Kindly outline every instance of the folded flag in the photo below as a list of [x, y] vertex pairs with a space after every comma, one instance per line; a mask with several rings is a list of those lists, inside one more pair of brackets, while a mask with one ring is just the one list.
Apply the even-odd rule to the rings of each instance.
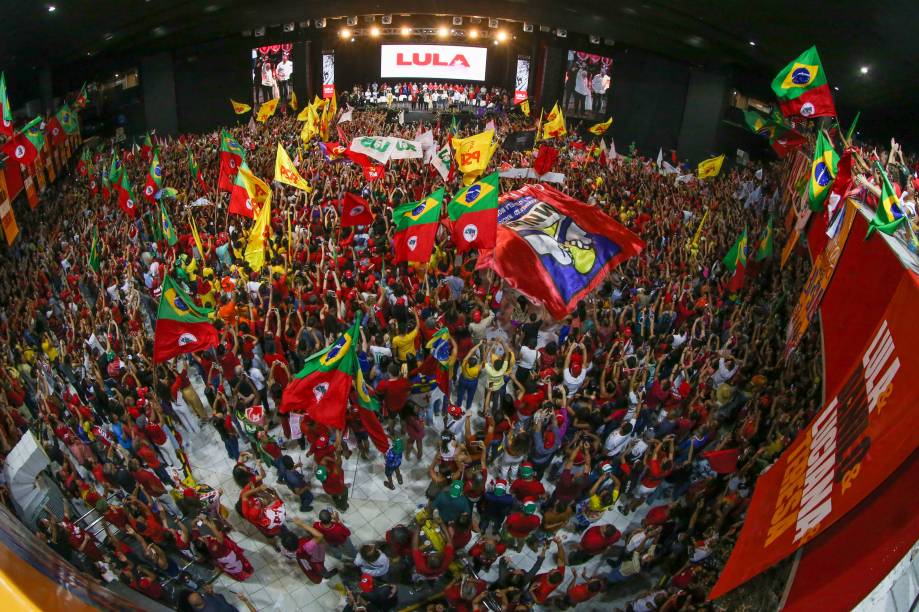
[[370, 226], [373, 222], [374, 216], [367, 201], [361, 197], [351, 192], [346, 192], [342, 199], [342, 208], [340, 225], [343, 227], [362, 226]]
[[153, 358], [155, 363], [160, 363], [181, 354], [202, 351], [215, 347], [218, 343], [217, 331], [211, 322], [211, 311], [196, 306], [188, 295], [168, 273], [164, 278], [157, 316], [154, 340]]
[[837, 168], [839, 157], [822, 130], [818, 136], [808, 184], [808, 199], [811, 210], [816, 211], [822, 210], [824, 201], [831, 190], [831, 185], [837, 173]]
[[245, 160], [245, 154], [243, 149], [227, 131], [221, 130], [221, 143], [218, 155], [220, 164], [218, 180], [218, 188], [228, 192], [232, 192], [235, 178], [239, 167]]
[[396, 232], [394, 236], [395, 250], [395, 259], [397, 263], [402, 261], [427, 262], [430, 258], [433, 251], [436, 233], [439, 227], [442, 200], [444, 196], [444, 188], [440, 188], [420, 202], [410, 202], [397, 207], [393, 212], [393, 221], [396, 227]]
[[240, 115], [238, 114], [243, 114], [251, 110], [251, 106], [247, 104], [238, 102], [232, 99], [230, 99], [231, 104], [233, 108], [235, 114]]
[[459, 252], [464, 252], [472, 248], [494, 248], [496, 242], [499, 186], [499, 173], [496, 171], [459, 191], [447, 205], [447, 210], [451, 223], [453, 241]]
[[492, 269], [514, 288], [535, 301], [541, 302], [556, 319], [562, 319], [575, 309], [578, 302], [603, 282], [610, 270], [639, 253], [645, 244], [627, 229], [595, 207], [579, 201], [546, 184], [527, 184], [520, 189], [501, 195], [499, 202], [497, 237], [495, 250], [480, 250], [478, 267]]
[[304, 366], [294, 377], [284, 390], [279, 408], [281, 415], [292, 412], [304, 413], [311, 419], [326, 426], [341, 430], [345, 428], [345, 414], [357, 367], [356, 345], [359, 341], [360, 313], [358, 313], [353, 325], [330, 345], [306, 359]]
[[604, 135], [611, 125], [613, 120], [611, 116], [607, 121], [595, 124], [587, 129], [589, 132], [595, 135], [601, 136]]
[[300, 175], [280, 141], [277, 146], [274, 180], [297, 188], [309, 193], [313, 190], [306, 181]]
[[268, 185], [253, 174], [246, 163], [243, 161], [237, 172], [231, 193], [228, 210], [231, 213], [254, 219], [256, 211], [261, 209], [270, 196], [271, 191]]
[[875, 162], [882, 179], [881, 197], [874, 217], [870, 222], [866, 237], [867, 238], [876, 230], [892, 236], [898, 227], [907, 221], [895, 191], [891, 184], [887, 175], [879, 162]]
[[773, 80], [772, 88], [779, 100], [779, 104], [783, 114], [787, 117], [799, 116], [806, 117], [835, 116], [836, 112], [829, 86], [816, 47], [813, 46], [787, 65]]
[[453, 137], [451, 143], [454, 150], [457, 167], [464, 176], [463, 180], [465, 185], [471, 185], [486, 169], [497, 147], [497, 143], [493, 142], [494, 130], [485, 130], [485, 131], [466, 138], [459, 138]]
[[717, 176], [720, 172], [725, 156], [723, 153], [722, 155], [704, 160], [698, 164], [697, 173], [700, 179], [708, 178]]
[[280, 98], [275, 98], [262, 103], [256, 115], [256, 120], [261, 123], [266, 122], [268, 118], [274, 115]]

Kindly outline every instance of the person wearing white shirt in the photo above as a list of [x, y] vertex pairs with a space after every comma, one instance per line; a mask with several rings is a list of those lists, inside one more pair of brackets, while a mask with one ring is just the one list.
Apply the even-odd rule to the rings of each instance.
[[719, 360], [719, 366], [717, 371], [712, 376], [712, 386], [716, 389], [722, 384], [726, 382], [732, 378], [734, 374], [738, 371], [739, 367], [734, 358], [730, 356], [726, 358], [722, 356]]
[[604, 450], [607, 456], [613, 456], [617, 455], [623, 451], [633, 437], [632, 433], [635, 421], [633, 419], [623, 422], [619, 429], [615, 430], [608, 435], [604, 445]]

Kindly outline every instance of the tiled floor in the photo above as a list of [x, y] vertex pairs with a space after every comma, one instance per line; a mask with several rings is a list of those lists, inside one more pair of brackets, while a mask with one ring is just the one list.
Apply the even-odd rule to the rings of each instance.
[[[228, 456], [215, 430], [207, 424], [198, 434], [189, 435], [189, 459], [198, 481], [223, 489], [223, 504], [231, 510], [229, 520], [236, 529], [231, 535], [244, 550], [256, 572], [245, 582], [239, 583], [223, 575], [214, 582], [215, 589], [225, 594], [230, 602], [245, 608], [231, 593], [245, 593], [258, 610], [338, 610], [344, 606], [344, 589], [337, 576], [318, 585], [310, 583], [296, 565], [282, 558], [264, 538], [232, 510], [240, 491], [230, 474], [234, 463]], [[352, 532], [352, 540], [358, 547], [365, 542], [383, 539], [387, 530], [397, 523], [409, 524], [419, 505], [425, 502], [424, 492], [428, 483], [427, 469], [434, 457], [434, 446], [439, 433], [430, 428], [424, 448], [423, 461], [407, 460], [402, 467], [404, 485], [391, 492], [383, 486], [383, 459], [371, 448], [371, 461], [362, 461], [356, 451], [345, 464], [346, 480], [350, 485], [349, 510], [342, 514], [342, 520]], [[646, 582], [638, 582], [605, 594], [578, 608], [584, 610], [608, 610], [628, 602], [635, 593], [649, 586]], [[320, 509], [330, 504], [330, 499], [322, 493], [318, 483], [314, 483], [314, 495], [318, 490], [313, 513], [299, 513], [299, 502], [284, 485], [275, 488], [286, 502], [288, 515], [312, 523]], [[640, 520], [646, 510], [642, 509], [626, 517], [616, 510], [610, 510], [600, 523], [612, 523], [622, 532]], [[537, 555], [526, 546], [520, 553], [509, 551], [508, 558], [518, 567], [529, 569]], [[581, 567], [593, 573], [604, 573], [610, 568], [601, 560], [595, 559]], [[341, 567], [340, 563], [329, 554], [325, 563], [328, 568]], [[298, 446], [286, 452], [296, 460], [303, 459]], [[559, 532], [565, 541], [580, 539], [570, 531]], [[492, 571], [480, 576], [487, 580], [497, 577], [497, 563]], [[572, 578], [569, 570], [566, 580], [556, 592], [563, 592]], [[265, 469], [269, 473], [266, 483], [275, 483], [274, 471]], [[541, 571], [549, 570], [554, 564], [547, 558]], [[193, 376], [196, 387], [201, 383]]]

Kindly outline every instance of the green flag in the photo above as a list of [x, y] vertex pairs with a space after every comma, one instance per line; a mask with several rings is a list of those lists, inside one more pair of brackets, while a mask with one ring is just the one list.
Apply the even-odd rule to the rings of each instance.
[[724, 265], [733, 272], [740, 266], [746, 267], [747, 261], [746, 255], [747, 239], [747, 229], [745, 228], [732, 247], [723, 259]]
[[5, 73], [0, 72], [0, 132], [11, 136], [13, 132], [13, 119], [11, 109], [6, 90]]
[[40, 115], [26, 125], [21, 131], [24, 135], [39, 153], [43, 148], [45, 143], [44, 130], [44, 123]]
[[79, 129], [79, 124], [76, 115], [73, 113], [68, 105], [65, 102], [56, 115], [65, 133], [69, 135], [77, 133]]
[[839, 157], [822, 131], [818, 135], [808, 186], [808, 199], [811, 210], [816, 211], [822, 210], [824, 201], [829, 193], [836, 174]]
[[876, 167], [882, 178], [881, 197], [874, 218], [870, 221], [866, 239], [876, 230], [892, 235], [900, 225], [908, 221], [903, 212], [899, 200], [892, 186], [886, 173], [878, 161]]
[[766, 231], [759, 243], [755, 257], [755, 261], [761, 261], [773, 255], [773, 218], [771, 214], [767, 223]]
[[163, 237], [166, 241], [168, 245], [173, 246], [177, 243], [177, 236], [176, 231], [168, 215], [163, 202], [161, 200], [160, 205], [161, 228]]
[[93, 233], [93, 237], [90, 249], [88, 264], [97, 274], [100, 272], [99, 248], [97, 228], [94, 227]]

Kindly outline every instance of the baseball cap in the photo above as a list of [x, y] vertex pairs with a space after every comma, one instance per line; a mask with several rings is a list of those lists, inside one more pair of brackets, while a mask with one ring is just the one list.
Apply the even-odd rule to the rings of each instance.
[[447, 410], [449, 415], [458, 418], [463, 415], [463, 409], [458, 405], [454, 404], [450, 404]]
[[320, 482], [324, 482], [328, 478], [328, 474], [326, 468], [322, 466], [318, 466], [315, 472], [315, 476]]
[[315, 443], [315, 447], [319, 449], [323, 449], [327, 447], [329, 441], [327, 436], [323, 435], [318, 437]]
[[459, 497], [462, 493], [463, 489], [463, 482], [460, 480], [456, 480], [452, 482], [449, 491], [451, 497], [455, 498]]
[[607, 460], [605, 460], [600, 462], [599, 466], [601, 471], [605, 473], [610, 473], [613, 469], [613, 463]]
[[359, 583], [359, 587], [361, 591], [366, 593], [372, 591], [374, 587], [374, 580], [372, 576], [368, 574], [363, 574], [360, 579]]
[[494, 487], [494, 494], [500, 496], [504, 495], [507, 490], [507, 481], [503, 479], [500, 479], [495, 482]]
[[523, 503], [523, 510], [525, 514], [531, 515], [535, 513], [537, 509], [537, 503], [534, 497], [526, 497]]
[[533, 465], [530, 461], [526, 461], [521, 464], [520, 470], [520, 476], [523, 478], [531, 478], [534, 474], [534, 470]]

